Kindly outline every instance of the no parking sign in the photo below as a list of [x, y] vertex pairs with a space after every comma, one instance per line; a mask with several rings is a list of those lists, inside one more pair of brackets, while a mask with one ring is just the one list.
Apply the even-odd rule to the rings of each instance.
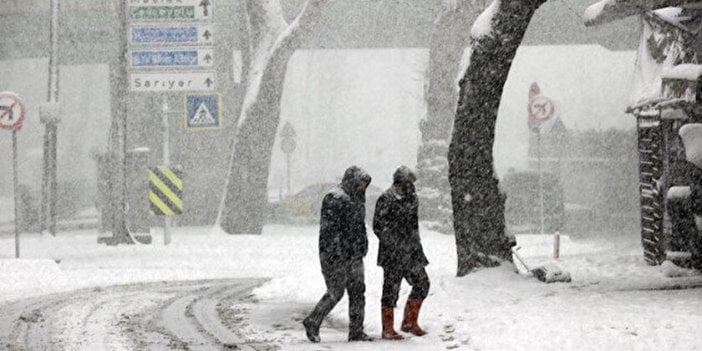
[[22, 126], [26, 113], [26, 109], [23, 101], [17, 94], [9, 92], [0, 92], [0, 129], [12, 130], [12, 154], [13, 174], [14, 196], [14, 208], [15, 246], [16, 259], [20, 256], [18, 217], [18, 182], [17, 159], [17, 132]]
[[24, 103], [18, 95], [10, 92], [0, 92], [0, 129], [13, 130], [17, 130], [21, 129], [23, 122], [25, 118], [26, 110]]

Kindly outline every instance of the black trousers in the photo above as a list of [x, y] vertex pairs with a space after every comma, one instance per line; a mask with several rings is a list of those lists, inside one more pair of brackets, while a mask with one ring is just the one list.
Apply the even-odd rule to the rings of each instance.
[[348, 291], [349, 301], [349, 333], [355, 333], [363, 331], [363, 327], [365, 306], [365, 296], [364, 267], [362, 259], [357, 259], [337, 266], [329, 267], [322, 267], [322, 271], [326, 284], [327, 290], [312, 312], [309, 317], [317, 326], [321, 325], [323, 320], [343, 297], [345, 291]]
[[410, 269], [402, 267], [384, 267], [384, 278], [381, 301], [381, 307], [395, 307], [399, 296], [400, 284], [404, 278], [412, 288], [409, 298], [424, 300], [428, 294], [430, 286], [430, 282], [428, 276], [424, 267], [421, 266]]

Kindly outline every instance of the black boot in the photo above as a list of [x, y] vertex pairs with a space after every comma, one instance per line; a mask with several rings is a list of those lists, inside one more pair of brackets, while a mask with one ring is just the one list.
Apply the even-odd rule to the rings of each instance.
[[329, 293], [325, 293], [308, 317], [305, 318], [302, 323], [305, 328], [307, 338], [314, 343], [319, 343], [320, 341], [319, 330], [323, 320], [329, 313], [337, 303], [339, 299], [334, 299]]
[[312, 342], [315, 343], [319, 343], [321, 340], [319, 334], [319, 324], [318, 324], [309, 317], [308, 317], [304, 319], [302, 323], [305, 328], [307, 338]]
[[348, 336], [348, 340], [349, 342], [356, 341], [373, 341], [373, 338], [367, 335], [365, 332], [361, 331], [350, 331]]

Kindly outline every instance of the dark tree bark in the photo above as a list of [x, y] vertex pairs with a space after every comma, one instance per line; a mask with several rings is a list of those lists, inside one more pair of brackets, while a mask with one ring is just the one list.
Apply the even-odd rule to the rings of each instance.
[[[494, 170], [493, 149], [496, 119], [502, 93], [514, 57], [534, 12], [545, 0], [502, 0], [492, 6], [499, 5], [490, 21], [491, 29], [489, 34], [474, 39], [470, 64], [459, 84], [459, 99], [449, 151], [449, 173], [454, 219], [454, 227], [457, 249], [457, 276], [463, 276], [480, 266], [488, 267], [499, 265], [500, 260], [511, 260], [510, 241], [505, 234], [504, 204], [505, 196], [498, 190], [498, 182]], [[489, 8], [483, 13], [488, 15]]]
[[457, 1], [445, 1], [443, 10], [435, 23], [431, 36], [428, 66], [425, 79], [424, 96], [427, 106], [427, 113], [420, 123], [420, 130], [422, 138], [417, 155], [417, 187], [420, 205], [419, 214], [421, 219], [430, 221], [432, 229], [447, 233], [452, 233], [450, 189], [448, 178], [448, 163], [446, 157], [458, 95], [456, 84], [464, 51], [470, 44], [470, 38], [461, 30], [471, 25], [479, 12], [474, 0], [459, 0]]
[[272, 150], [280, 117], [280, 105], [284, 78], [288, 61], [300, 44], [303, 37], [311, 31], [319, 16], [322, 6], [329, 0], [308, 0], [297, 18], [289, 24], [283, 18], [279, 0], [246, 0], [250, 45], [247, 51], [249, 53], [246, 82], [247, 86], [233, 144], [224, 198], [217, 221], [224, 231], [230, 234], [243, 233], [261, 234], [263, 224], [263, 219], [267, 197], [267, 186]]

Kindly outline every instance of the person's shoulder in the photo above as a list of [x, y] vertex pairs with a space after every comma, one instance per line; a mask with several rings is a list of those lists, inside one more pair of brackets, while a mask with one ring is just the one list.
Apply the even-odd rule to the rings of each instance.
[[327, 192], [324, 198], [324, 201], [341, 201], [343, 202], [350, 201], [350, 199], [349, 195], [345, 192], [338, 186], [334, 186]]
[[377, 202], [386, 202], [393, 199], [393, 193], [391, 188], [388, 189], [387, 189], [380, 194], [377, 200]]

